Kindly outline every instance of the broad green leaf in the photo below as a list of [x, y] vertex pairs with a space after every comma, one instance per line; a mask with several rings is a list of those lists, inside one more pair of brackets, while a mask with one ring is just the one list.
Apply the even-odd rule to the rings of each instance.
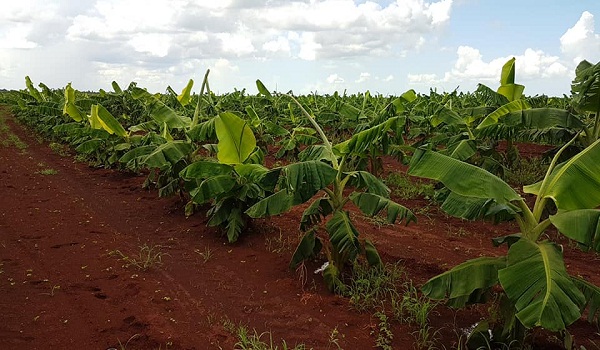
[[336, 157], [332, 151], [327, 146], [323, 145], [311, 145], [306, 148], [298, 154], [299, 161], [321, 161], [323, 160], [328, 162], [333, 163], [333, 159]]
[[112, 83], [111, 84], [113, 89], [115, 93], [120, 94], [124, 93], [123, 92], [122, 90], [116, 81], [112, 81]]
[[580, 209], [582, 210], [560, 211], [555, 215], [550, 215], [550, 220], [555, 227], [563, 234], [589, 248], [593, 249], [598, 252], [600, 252], [600, 210], [596, 209]]
[[506, 97], [510, 101], [521, 99], [525, 87], [523, 85], [515, 84], [515, 58], [513, 57], [505, 63], [502, 69], [501, 74], [500, 82], [501, 86], [499, 87], [497, 92]]
[[511, 187], [499, 178], [492, 174], [482, 169], [475, 166], [441, 154], [436, 152], [417, 149], [413, 155], [408, 174], [410, 175], [434, 179], [440, 181], [453, 192], [465, 197], [486, 198], [494, 199], [498, 204], [504, 204], [511, 201], [520, 200], [521, 198]]
[[473, 156], [477, 151], [476, 142], [473, 140], [464, 139], [460, 141], [455, 145], [450, 146], [450, 152], [449, 156], [458, 160], [465, 161]]
[[125, 137], [128, 135], [126, 131], [120, 123], [113, 117], [111, 113], [107, 110], [102, 105], [98, 104], [97, 107], [97, 117], [99, 121], [102, 126], [102, 128], [111, 134], [115, 134], [118, 136]]
[[197, 180], [209, 178], [215, 176], [223, 175], [227, 175], [232, 176], [234, 168], [229, 165], [214, 162], [202, 161], [198, 161], [189, 165], [180, 172], [179, 176], [183, 179], [187, 181], [196, 179]]
[[442, 299], [459, 300], [463, 302], [452, 304], [457, 307], [463, 306], [470, 301], [475, 302], [478, 300], [469, 299], [473, 296], [479, 295], [485, 291], [498, 284], [498, 271], [506, 266], [506, 257], [482, 257], [466, 261], [456, 266], [450, 270], [432, 278], [423, 285], [422, 292], [428, 297], [434, 299]]
[[284, 190], [275, 193], [259, 201], [246, 210], [247, 215], [252, 218], [257, 218], [281, 214], [286, 212], [294, 206], [294, 195]]
[[416, 93], [412, 88], [404, 93], [399, 97], [395, 99], [391, 102], [395, 107], [397, 113], [402, 113], [405, 109], [405, 105], [410, 102], [413, 102], [417, 97]]
[[477, 129], [481, 129], [494, 124], [498, 123], [499, 119], [511, 113], [532, 108], [527, 101], [520, 99], [512, 101], [507, 104], [503, 105], [487, 116], [477, 127]]
[[42, 102], [44, 100], [42, 96], [38, 90], [34, 87], [32, 82], [29, 76], [25, 76], [26, 86], [30, 95], [35, 98], [38, 102]]
[[63, 114], [67, 114], [73, 119], [78, 122], [83, 120], [85, 115], [83, 114], [75, 104], [75, 90], [71, 86], [69, 82], [65, 88], [64, 97], [65, 100], [63, 108]]
[[376, 248], [373, 243], [369, 240], [365, 240], [365, 255], [370, 267], [374, 267], [378, 268], [383, 266], [383, 264], [380, 256]]
[[133, 87], [132, 90], [132, 97], [135, 99], [141, 99], [145, 101], [151, 117], [161, 125], [165, 123], [172, 129], [181, 129], [186, 128], [191, 125], [191, 119], [188, 117], [179, 116], [173, 109], [166, 105], [156, 96], [141, 88]]
[[191, 91], [193, 87], [194, 82], [193, 79], [190, 79], [187, 85], [177, 97], [178, 101], [180, 102], [182, 106], [184, 106], [188, 105], [191, 101]]
[[125, 164], [129, 167], [134, 169], [138, 167], [137, 163], [141, 162], [143, 158], [144, 158], [155, 150], [157, 146], [153, 145], [149, 145], [147, 146], [142, 146], [132, 149], [121, 156], [118, 161], [121, 163]]
[[526, 328], [540, 326], [552, 331], [560, 331], [581, 317], [580, 309], [585, 303], [585, 297], [572, 281], [565, 268], [561, 251], [552, 243], [546, 241], [542, 242], [534, 242], [527, 239], [521, 239], [510, 247], [508, 255], [507, 267], [498, 272], [498, 278], [507, 295], [515, 305], [517, 312], [517, 317]]
[[[341, 211], [336, 211], [331, 219], [326, 223], [326, 228], [330, 238], [330, 242], [333, 247], [333, 251], [334, 251], [341, 256], [345, 257], [351, 261], [360, 253], [361, 246], [358, 237], [359, 233], [352, 223], [347, 212]], [[341, 259], [342, 263], [346, 261], [346, 259]]]
[[519, 209], [509, 203], [500, 204], [489, 198], [466, 197], [459, 195], [452, 191], [446, 198], [440, 208], [450, 215], [469, 220], [474, 220], [482, 218], [490, 218], [495, 222], [507, 221], [515, 216]]
[[385, 184], [382, 180], [370, 173], [366, 171], [354, 171], [356, 172], [344, 173], [344, 176], [349, 176], [350, 178], [347, 184], [357, 189], [366, 189], [368, 193], [388, 198], [391, 191]]
[[399, 117], [393, 117], [382, 123], [353, 135], [350, 139], [334, 146], [334, 152], [343, 155], [347, 154], [356, 155], [362, 155], [380, 141], [399, 119]]
[[581, 309], [582, 315], [586, 307], [588, 309], [588, 316], [587, 318], [589, 322], [595, 322], [597, 325], [600, 321], [600, 288], [580, 278], [576, 277], [572, 277], [572, 280], [579, 289], [583, 294], [586, 300], [585, 305], [583, 305]]
[[167, 169], [179, 161], [189, 156], [193, 149], [193, 146], [189, 143], [182, 141], [172, 141], [161, 145], [155, 148], [155, 150], [143, 159], [142, 164], [150, 168], [157, 168], [161, 170]]
[[245, 181], [252, 183], [258, 183], [269, 171], [269, 169], [259, 164], [238, 164], [234, 166], [234, 168], [241, 178], [245, 179]]
[[319, 161], [309, 161], [305, 162], [300, 162], [291, 164], [283, 168], [283, 173], [285, 180], [287, 191], [294, 194], [295, 199], [294, 204], [304, 203], [314, 196], [317, 192], [331, 184], [337, 175], [337, 171], [327, 164]]
[[192, 141], [199, 142], [205, 142], [217, 139], [215, 128], [215, 122], [216, 118], [212, 118], [208, 120], [198, 124], [193, 127], [188, 131], [188, 135]]
[[431, 116], [430, 122], [433, 127], [436, 127], [443, 123], [450, 125], [466, 125], [465, 119], [459, 115], [456, 111], [452, 110], [445, 106], [439, 105], [437, 109], [432, 117]]
[[199, 204], [202, 204], [212, 200], [223, 194], [230, 192], [234, 188], [237, 183], [235, 178], [230, 175], [216, 175], [208, 178], [201, 182], [200, 185], [191, 191], [190, 191], [193, 201]]
[[89, 154], [93, 153], [97, 151], [101, 148], [105, 141], [100, 139], [91, 139], [80, 144], [76, 149], [77, 152], [85, 154]]
[[247, 122], [232, 113], [224, 112], [219, 115], [215, 120], [215, 128], [218, 140], [219, 140], [217, 157], [221, 163], [230, 164], [240, 164], [244, 162], [256, 148], [256, 140], [254, 135]]
[[552, 108], [534, 108], [532, 109], [525, 109], [518, 111], [511, 112], [503, 118], [502, 123], [509, 126], [516, 126], [529, 129], [546, 129], [554, 127], [565, 128], [575, 130], [580, 130], [583, 126], [583, 122], [577, 117], [567, 110]]
[[323, 272], [323, 277], [326, 285], [331, 292], [343, 294], [346, 289], [346, 287], [340, 279], [340, 272], [339, 268], [335, 266], [331, 261]]
[[319, 198], [313, 202], [310, 206], [305, 209], [301, 218], [300, 223], [300, 230], [305, 231], [311, 227], [320, 223], [322, 219], [331, 214], [333, 210], [330, 200], [327, 198]]
[[261, 120], [256, 112], [253, 107], [249, 105], [245, 107], [246, 112], [251, 122], [252, 127], [257, 128], [262, 124]]
[[589, 62], [584, 60], [577, 67], [575, 72], [576, 76], [571, 85], [571, 91], [573, 98], [572, 102], [575, 108], [579, 112], [588, 112], [597, 113], [600, 109], [600, 62], [593, 65]]
[[551, 198], [559, 209], [564, 210], [589, 209], [594, 208], [600, 205], [600, 158], [600, 139], [595, 142], [566, 162], [556, 167], [545, 181], [547, 181], [545, 188], [542, 190], [542, 182], [537, 183], [523, 188], [524, 192], [534, 194], [542, 198]]
[[296, 248], [289, 265], [291, 269], [295, 269], [303, 261], [315, 256], [319, 253], [322, 248], [322, 244], [319, 238], [315, 236], [315, 231], [311, 230], [305, 234], [300, 242]]
[[261, 94], [267, 97], [272, 97], [271, 93], [269, 91], [265, 86], [260, 80], [256, 80], [256, 85], [259, 92], [259, 94]]
[[245, 219], [243, 218], [241, 210], [237, 207], [233, 207], [227, 219], [227, 224], [226, 228], [227, 236], [229, 243], [233, 243], [237, 241], [242, 231], [245, 226]]
[[407, 224], [412, 221], [416, 222], [416, 218], [412, 212], [407, 208], [387, 198], [375, 194], [354, 192], [350, 196], [350, 198], [355, 205], [366, 215], [372, 217], [378, 214], [383, 210], [387, 210], [387, 223], [394, 223], [398, 220], [403, 221]]

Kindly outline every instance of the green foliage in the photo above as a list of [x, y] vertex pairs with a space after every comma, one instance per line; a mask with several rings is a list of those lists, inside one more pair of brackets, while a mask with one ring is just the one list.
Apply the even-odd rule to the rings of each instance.
[[[374, 216], [386, 209], [388, 222], [404, 221], [408, 223], [416, 218], [411, 211], [389, 199], [389, 190], [381, 180], [370, 174], [359, 171], [345, 171], [346, 161], [352, 157], [361, 157], [366, 155], [372, 145], [383, 138], [398, 119], [393, 119], [358, 133], [348, 140], [333, 146], [313, 116], [294, 98], [290, 96], [299, 106], [323, 141], [319, 152], [312, 152], [316, 159], [291, 164], [272, 172], [279, 176], [279, 185], [274, 194], [258, 202], [246, 211], [250, 217], [259, 217], [283, 213], [292, 207], [309, 201], [321, 191], [325, 195], [314, 200], [304, 212], [301, 220], [300, 229], [308, 231], [301, 240], [292, 258], [291, 268], [295, 268], [299, 263], [316, 255], [323, 249], [329, 262], [323, 273], [324, 280], [331, 291], [343, 292], [346, 288], [340, 278], [344, 266], [353, 264], [359, 256], [363, 255], [373, 267], [381, 266], [381, 260], [372, 243], [359, 239], [359, 232], [343, 207], [351, 200], [366, 216]], [[330, 217], [325, 225], [327, 235], [318, 235], [319, 231], [309, 229], [327, 217]], [[347, 196], [344, 192], [346, 185], [353, 185], [356, 191]], [[367, 192], [358, 192], [363, 188]]]
[[[573, 281], [566, 271], [561, 250], [552, 243], [539, 240], [543, 232], [554, 222], [560, 232], [588, 247], [592, 246], [597, 239], [596, 230], [595, 209], [600, 203], [598, 178], [595, 159], [600, 156], [600, 142], [596, 142], [565, 163], [557, 164], [557, 160], [563, 151], [573, 142], [575, 138], [555, 155], [543, 180], [539, 183], [524, 188], [525, 192], [536, 194], [536, 201], [532, 210], [527, 207], [524, 200], [505, 183], [493, 175], [458, 160], [429, 151], [415, 155], [408, 173], [441, 181], [451, 192], [445, 202], [452, 201], [443, 208], [452, 214], [471, 212], [475, 214], [464, 215], [470, 219], [491, 215], [489, 203], [512, 206], [514, 210], [506, 212], [519, 223], [520, 232], [508, 240], [497, 240], [498, 244], [507, 243], [509, 248], [507, 257], [484, 257], [467, 261], [442, 274], [431, 279], [423, 287], [423, 293], [435, 299], [448, 299], [450, 305], [459, 307], [472, 303], [486, 302], [493, 287], [500, 283], [514, 311], [512, 318], [518, 319], [519, 323], [528, 328], [540, 326], [553, 331], [561, 331], [580, 317], [584, 306], [589, 303], [597, 305], [597, 289], [587, 287]], [[550, 219], [544, 219], [542, 215], [548, 199], [552, 199], [559, 211]], [[486, 210], [460, 210], [466, 207], [475, 208], [488, 205]], [[487, 186], [488, 190], [484, 192], [482, 186]], [[518, 324], [509, 320], [508, 324]]]
[[392, 195], [404, 199], [433, 198], [435, 192], [433, 184], [425, 182], [414, 177], [411, 177], [402, 172], [394, 173], [389, 174], [385, 181], [385, 183], [391, 190]]

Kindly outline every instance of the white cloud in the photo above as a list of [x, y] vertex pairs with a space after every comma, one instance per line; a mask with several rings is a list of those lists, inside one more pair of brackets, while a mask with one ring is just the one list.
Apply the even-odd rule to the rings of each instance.
[[345, 82], [345, 80], [337, 74], [332, 74], [327, 77], [326, 82], [329, 84], [341, 84]]
[[222, 48], [223, 52], [233, 54], [237, 56], [244, 56], [254, 52], [255, 48], [252, 42], [251, 38], [247, 37], [242, 33], [221, 33], [216, 36], [221, 40]]
[[298, 57], [305, 60], [312, 61], [316, 59], [317, 55], [317, 51], [323, 48], [321, 44], [316, 43], [315, 38], [315, 34], [306, 32], [301, 35], [300, 40], [300, 51]]
[[168, 55], [169, 49], [171, 45], [171, 37], [167, 35], [163, 34], [156, 34], [152, 33], [150, 34], [138, 34], [133, 36], [128, 42], [136, 51], [144, 53], [148, 53], [154, 56], [159, 57], [164, 57]]
[[31, 26], [24, 24], [17, 24], [0, 34], [0, 49], [30, 49], [34, 48], [38, 46], [38, 44], [34, 42], [29, 40], [28, 37], [31, 31]]
[[370, 80], [371, 76], [371, 74], [367, 72], [362, 72], [357, 80], [355, 80], [355, 83], [362, 83], [367, 81]]
[[579, 63], [581, 60], [586, 59], [593, 62], [600, 60], [600, 34], [595, 33], [595, 24], [594, 17], [590, 12], [584, 11], [575, 25], [567, 30], [560, 38], [561, 47], [561, 51], [573, 59], [574, 63]]
[[516, 57], [516, 81], [517, 83], [533, 79], [557, 77], [564, 77], [569, 75], [569, 68], [562, 63], [559, 57], [547, 55], [542, 51], [529, 48], [521, 55], [501, 57], [495, 58], [486, 62], [478, 49], [467, 46], [460, 46], [457, 50], [457, 59], [452, 69], [444, 74], [441, 78], [436, 74], [432, 73], [418, 74], [408, 74], [409, 83], [420, 85], [428, 85], [444, 83], [449, 83], [458, 84], [466, 82], [484, 83], [497, 82], [499, 81], [502, 66], [512, 57]]
[[290, 43], [288, 39], [282, 36], [279, 36], [276, 40], [272, 40], [267, 42], [262, 45], [263, 50], [273, 53], [281, 53], [285, 54], [289, 56], [291, 52], [291, 50]]

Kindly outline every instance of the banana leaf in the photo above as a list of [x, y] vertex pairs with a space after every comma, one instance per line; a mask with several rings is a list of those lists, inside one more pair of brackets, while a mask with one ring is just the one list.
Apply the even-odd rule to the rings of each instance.
[[579, 289], [584, 295], [586, 301], [580, 310], [583, 313], [587, 307], [588, 309], [588, 316], [587, 318], [589, 322], [595, 322], [596, 324], [600, 323], [600, 288], [580, 278], [576, 277], [571, 277], [572, 280]]
[[540, 182], [523, 188], [524, 192], [534, 194], [541, 198], [549, 198], [554, 201], [558, 209], [565, 210], [588, 209], [595, 208], [600, 205], [600, 161], [600, 139], [599, 139], [582, 151], [566, 162], [556, 167], [548, 177], [544, 180], [545, 186]]
[[187, 85], [177, 97], [177, 99], [180, 103], [183, 107], [184, 106], [188, 105], [191, 101], [191, 91], [194, 83], [193, 79], [190, 79]]
[[387, 198], [375, 194], [358, 192], [355, 192], [350, 195], [350, 198], [355, 205], [366, 215], [372, 217], [378, 215], [381, 211], [386, 210], [387, 212], [387, 222], [391, 224], [395, 223], [396, 220], [405, 221], [405, 225], [412, 221], [416, 222], [416, 218], [412, 212], [407, 208]]
[[449, 299], [449, 303], [454, 307], [461, 307], [467, 304], [482, 301], [479, 297], [492, 287], [498, 284], [498, 271], [506, 266], [506, 257], [482, 257], [466, 261], [456, 266], [450, 270], [432, 278], [423, 285], [422, 292], [431, 299]]
[[215, 128], [218, 140], [218, 151], [217, 156], [220, 162], [226, 164], [241, 164], [253, 153], [256, 147], [256, 139], [248, 123], [232, 113], [228, 112], [223, 112], [215, 120]]
[[521, 198], [509, 185], [494, 175], [482, 169], [475, 166], [441, 154], [436, 152], [421, 149], [417, 149], [413, 156], [408, 173], [409, 175], [434, 179], [440, 181], [453, 192], [464, 197], [471, 197], [484, 199], [489, 198], [493, 199], [500, 204], [505, 204], [511, 201], [521, 200]]
[[341, 261], [353, 261], [356, 256], [360, 253], [361, 247], [360, 243], [358, 239], [359, 233], [352, 223], [347, 212], [343, 211], [336, 211], [326, 225], [326, 228], [330, 238], [330, 243], [334, 246], [332, 250], [343, 256], [347, 257], [349, 259], [341, 259]]
[[303, 236], [294, 253], [291, 260], [289, 265], [291, 269], [295, 269], [302, 261], [306, 260], [315, 256], [320, 252], [322, 248], [322, 244], [319, 238], [315, 234], [315, 230], [310, 230]]
[[560, 211], [555, 215], [550, 216], [550, 220], [555, 227], [564, 235], [578, 242], [589, 249], [589, 248], [593, 249], [597, 252], [600, 252], [600, 210], [596, 209], [580, 209], [582, 210], [564, 211]]
[[527, 239], [521, 239], [510, 247], [508, 255], [507, 267], [498, 271], [498, 278], [507, 295], [515, 305], [517, 311], [516, 315], [523, 325], [529, 328], [536, 326], [540, 326], [552, 331], [561, 331], [581, 317], [580, 309], [586, 301], [584, 296], [571, 279], [566, 270], [560, 249], [554, 244], [546, 241], [540, 242], [534, 242]]

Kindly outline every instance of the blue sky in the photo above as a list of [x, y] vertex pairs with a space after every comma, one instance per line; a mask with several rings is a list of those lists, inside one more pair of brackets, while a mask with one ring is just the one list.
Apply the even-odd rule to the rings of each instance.
[[594, 63], [600, 61], [600, 28], [595, 27], [595, 20], [600, 17], [600, 0], [511, 1], [457, 0], [399, 0], [395, 1], [335, 0], [85, 0], [21, 0], [3, 3], [0, 15], [0, 88], [23, 89], [25, 75], [54, 88], [63, 87], [69, 82], [78, 90], [109, 89], [113, 79], [125, 88], [132, 80], [154, 92], [164, 92], [168, 84], [180, 91], [191, 77], [195, 80], [197, 91], [206, 69], [211, 69], [210, 81], [213, 91], [224, 93], [245, 88], [251, 93], [256, 93], [254, 82], [260, 78], [270, 90], [299, 93], [364, 92], [398, 95], [410, 88], [426, 93], [432, 88], [440, 91], [473, 91], [479, 82], [496, 89], [502, 64], [511, 57], [517, 57], [517, 82], [526, 86], [525, 94], [568, 95], [575, 68], [582, 58]]

